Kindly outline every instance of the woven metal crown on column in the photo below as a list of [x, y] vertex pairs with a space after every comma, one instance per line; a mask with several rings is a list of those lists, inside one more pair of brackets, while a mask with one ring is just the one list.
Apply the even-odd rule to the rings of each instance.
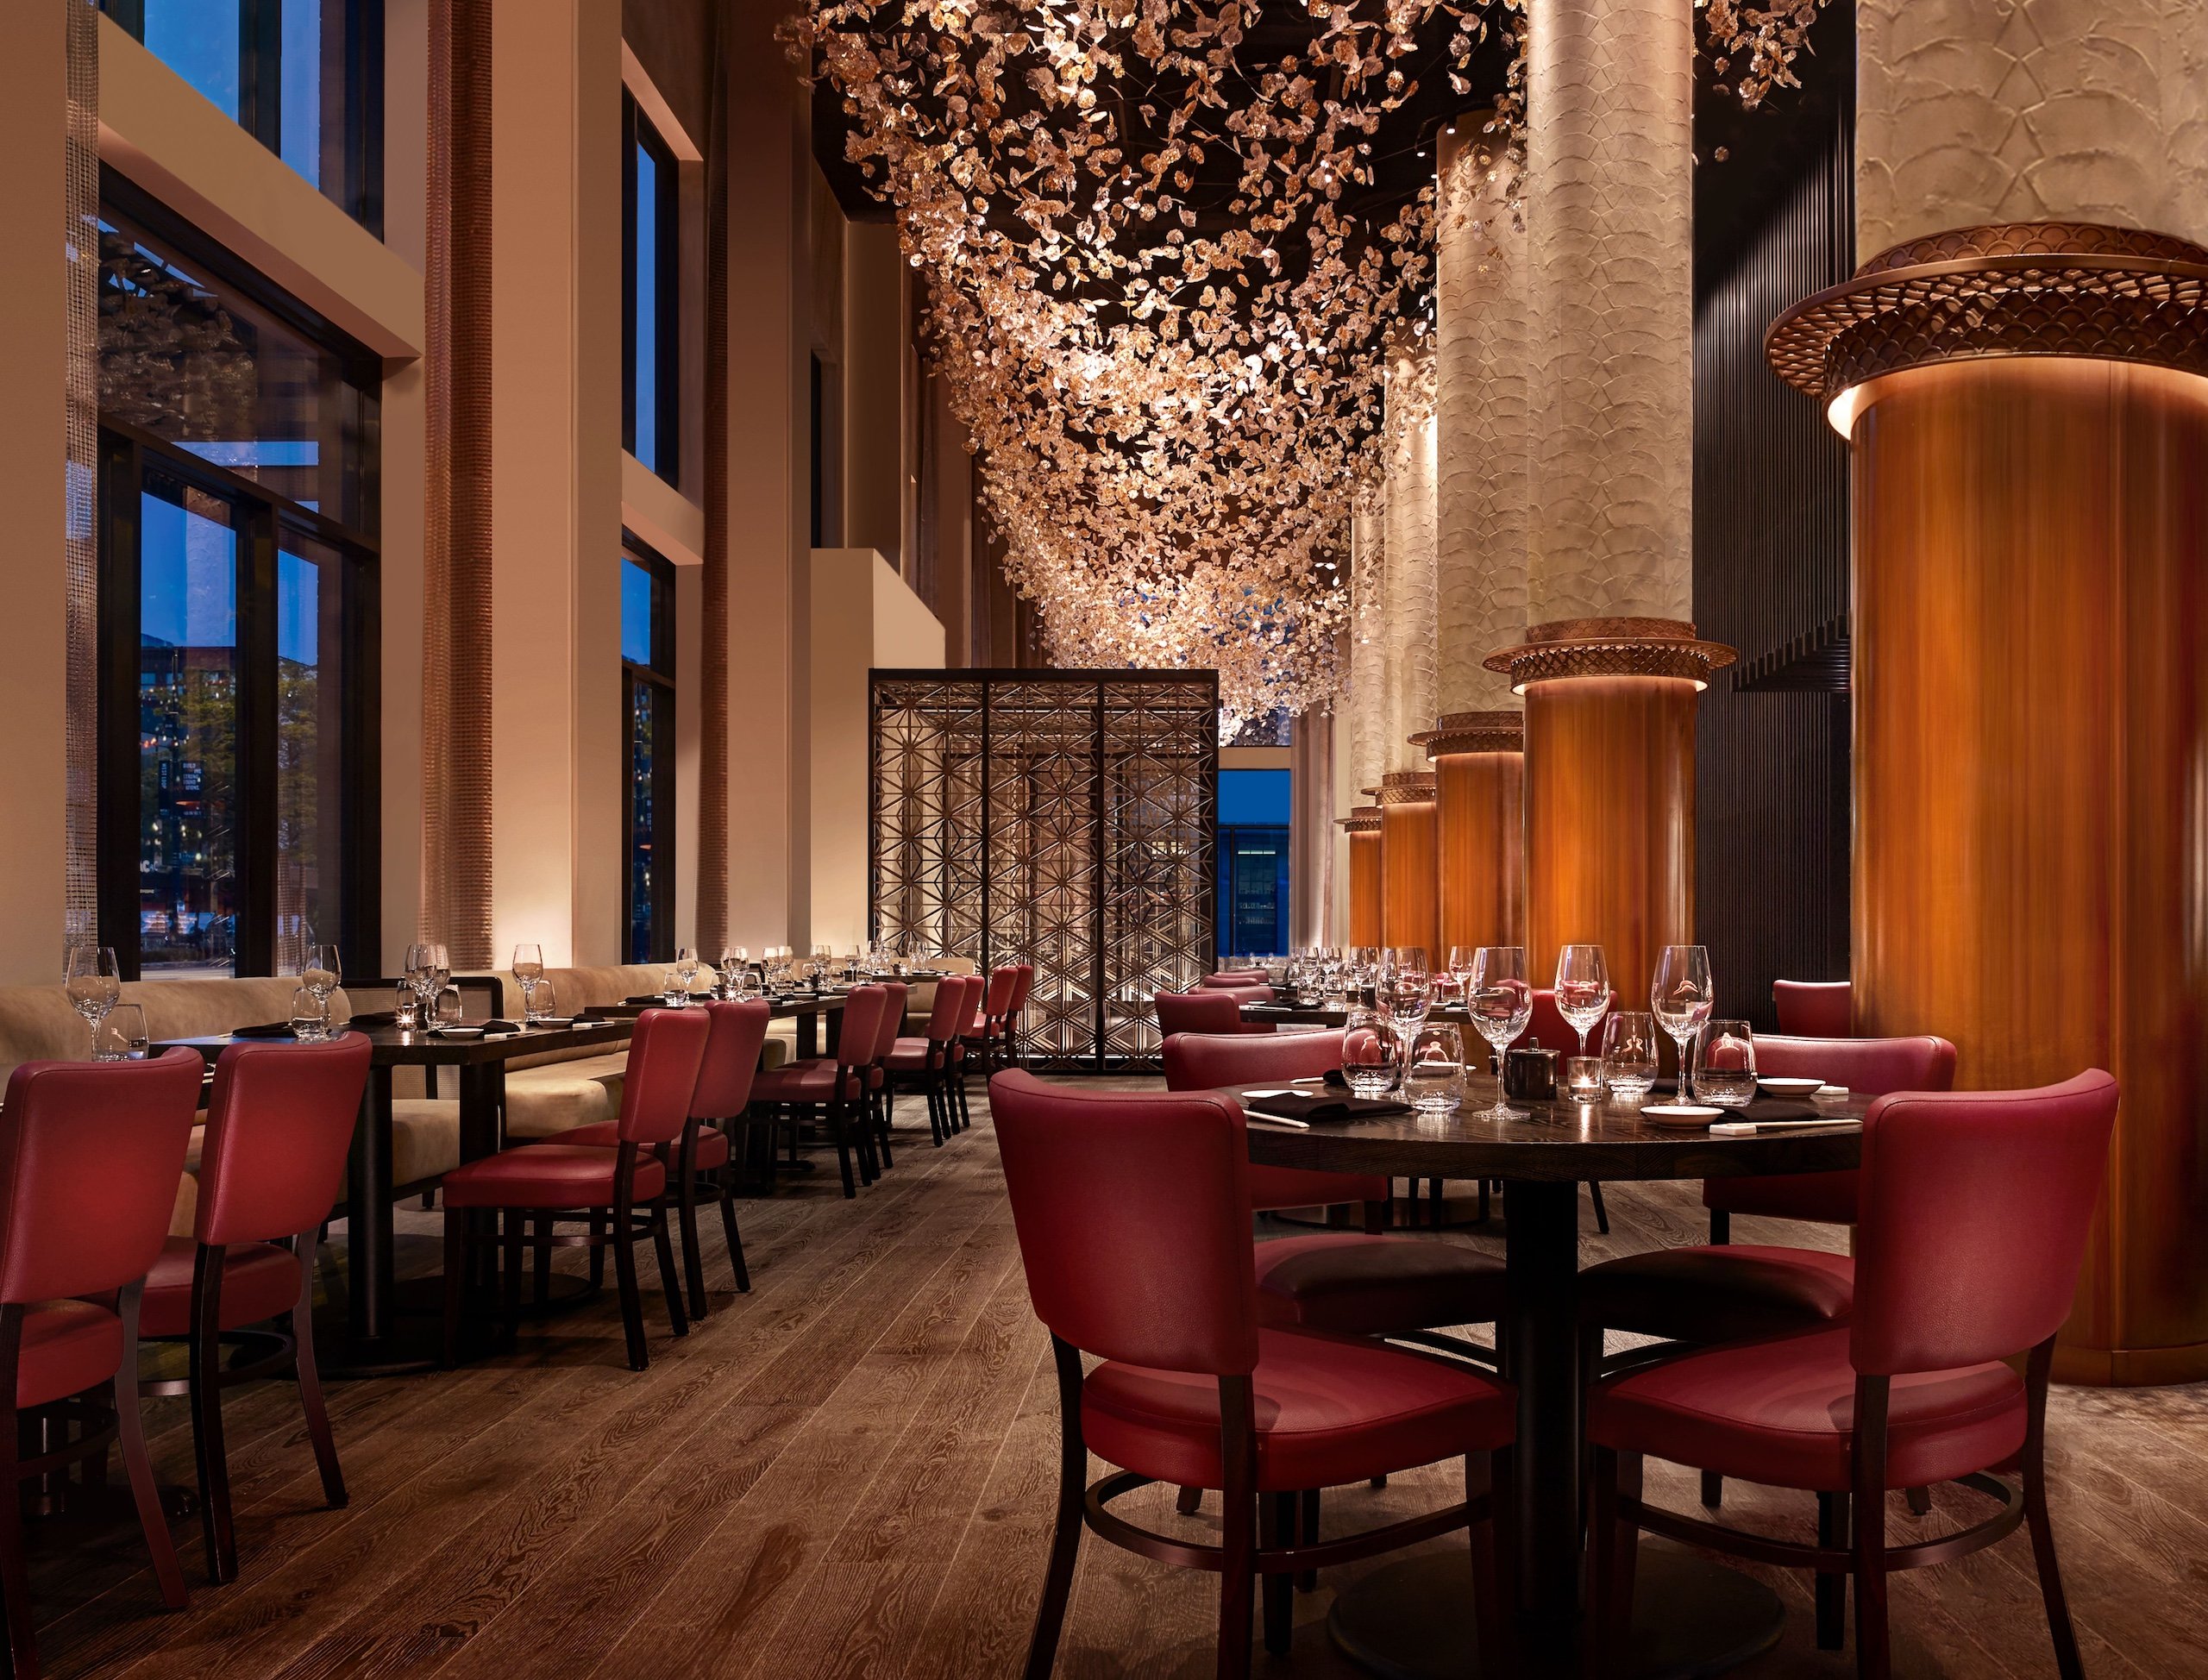
[[1023, 1051], [1035, 1065], [1064, 1071], [1154, 1066], [1163, 1046], [1151, 1002], [1155, 992], [1188, 990], [1215, 965], [1218, 686], [1214, 672], [876, 671], [870, 674], [869, 927], [873, 937], [919, 952], [969, 957], [981, 969], [1026, 961], [1037, 970], [1023, 1025]]

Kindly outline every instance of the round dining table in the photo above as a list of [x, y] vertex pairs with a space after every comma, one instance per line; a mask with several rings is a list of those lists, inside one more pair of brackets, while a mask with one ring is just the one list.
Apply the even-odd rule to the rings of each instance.
[[[1581, 1480], [1584, 1450], [1578, 1255], [1579, 1183], [1845, 1170], [1860, 1164], [1862, 1100], [1759, 1102], [1730, 1119], [1761, 1120], [1771, 1128], [1741, 1137], [1663, 1127], [1628, 1105], [1510, 1100], [1509, 1119], [1493, 1113], [1502, 1094], [1492, 1077], [1467, 1076], [1463, 1106], [1443, 1117], [1411, 1113], [1300, 1126], [1266, 1120], [1261, 1091], [1281, 1089], [1280, 1082], [1229, 1089], [1246, 1112], [1251, 1158], [1258, 1164], [1402, 1177], [1502, 1180], [1508, 1306], [1496, 1332], [1502, 1369], [1518, 1390], [1517, 1431], [1510, 1508], [1496, 1512], [1517, 1557], [1521, 1671], [1532, 1677], [1578, 1673], [1583, 1566]], [[1697, 1553], [1643, 1543], [1631, 1647], [1634, 1673], [1653, 1680], [1722, 1673], [1772, 1646], [1784, 1621], [1780, 1600], [1761, 1583]], [[1395, 1680], [1478, 1675], [1467, 1554], [1459, 1547], [1402, 1559], [1362, 1577], [1337, 1600], [1329, 1623], [1335, 1643], [1364, 1671]]]

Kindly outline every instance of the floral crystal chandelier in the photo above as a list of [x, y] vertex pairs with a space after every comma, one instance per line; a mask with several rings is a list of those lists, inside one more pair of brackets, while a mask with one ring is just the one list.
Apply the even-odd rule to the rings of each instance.
[[[785, 30], [794, 57], [840, 95], [851, 123], [848, 154], [896, 210], [905, 255], [927, 282], [929, 348], [982, 460], [981, 496], [1013, 586], [1036, 605], [1051, 657], [1062, 666], [1216, 667], [1226, 721], [1326, 701], [1339, 687], [1335, 646], [1348, 611], [1347, 533], [1352, 506], [1377, 485], [1389, 342], [1427, 332], [1433, 270], [1433, 179], [1390, 202], [1374, 191], [1383, 127], [1437, 73], [1463, 96], [1472, 53], [1491, 33], [1519, 45], [1496, 104], [1506, 131], [1521, 120], [1522, 0], [818, 0]], [[1792, 79], [1787, 68], [1821, 0], [1764, 9], [1709, 0], [1703, 23], [1712, 53], [1737, 64], [1742, 100]]]

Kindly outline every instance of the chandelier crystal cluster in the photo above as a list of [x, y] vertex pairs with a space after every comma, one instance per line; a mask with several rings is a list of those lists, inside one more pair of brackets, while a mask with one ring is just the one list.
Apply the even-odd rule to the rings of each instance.
[[[1323, 702], [1337, 691], [1336, 640], [1347, 618], [1349, 517], [1377, 485], [1389, 344], [1430, 331], [1434, 184], [1383, 197], [1375, 188], [1379, 159], [1419, 139], [1383, 127], [1436, 73], [1464, 96], [1471, 54], [1493, 28], [1515, 49], [1496, 103], [1508, 147], [1521, 122], [1524, 0], [816, 0], [784, 30], [794, 58], [840, 96], [850, 121], [848, 154], [897, 212], [903, 252], [926, 282], [930, 349], [981, 460], [980, 491], [1013, 586], [1037, 605], [1051, 658], [1063, 666], [1216, 667], [1228, 731], [1247, 717]], [[1710, 2], [1711, 44], [1782, 75], [1816, 0], [1778, 10]]]

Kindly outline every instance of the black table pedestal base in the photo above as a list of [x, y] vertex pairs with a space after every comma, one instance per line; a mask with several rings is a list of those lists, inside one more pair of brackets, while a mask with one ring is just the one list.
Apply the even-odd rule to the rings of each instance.
[[[1644, 1542], [1638, 1563], [1630, 1673], [1638, 1680], [1687, 1680], [1724, 1673], [1770, 1649], [1780, 1638], [1785, 1610], [1776, 1593], [1751, 1577], [1683, 1549]], [[1460, 1550], [1427, 1553], [1377, 1570], [1343, 1592], [1330, 1612], [1329, 1632], [1336, 1646], [1359, 1668], [1383, 1680], [1464, 1680], [1479, 1675], [1469, 1558]], [[1580, 1671], [1577, 1628], [1558, 1632], [1553, 1650], [1543, 1647], [1540, 1630], [1521, 1622], [1521, 1669], [1528, 1677], [1574, 1677]]]

